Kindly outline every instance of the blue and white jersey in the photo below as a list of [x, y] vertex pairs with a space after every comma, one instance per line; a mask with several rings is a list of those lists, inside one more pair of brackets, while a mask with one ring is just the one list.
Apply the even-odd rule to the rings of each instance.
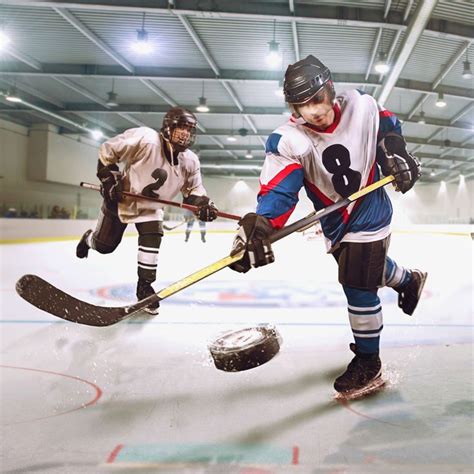
[[[377, 144], [385, 134], [392, 131], [401, 134], [400, 123], [392, 113], [379, 106], [373, 97], [356, 90], [350, 90], [339, 95], [334, 106], [335, 122], [323, 132], [302, 119], [292, 116], [287, 123], [277, 128], [268, 138], [266, 144], [266, 157], [260, 177], [260, 189], [256, 213], [267, 217], [276, 229], [283, 227], [298, 203], [298, 194], [303, 185], [315, 209], [319, 210], [343, 199], [379, 179], [379, 169], [377, 165]], [[321, 220], [322, 229], [330, 249], [340, 241], [363, 242], [380, 240], [389, 234], [393, 207], [384, 189], [380, 189]]]

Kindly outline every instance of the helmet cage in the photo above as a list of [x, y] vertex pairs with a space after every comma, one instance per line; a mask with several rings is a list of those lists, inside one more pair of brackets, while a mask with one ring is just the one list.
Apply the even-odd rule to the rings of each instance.
[[[180, 107], [174, 107], [168, 111], [164, 118], [161, 130], [163, 137], [174, 147], [172, 148], [178, 152], [183, 152], [192, 146], [195, 142], [196, 134], [197, 119], [192, 113], [185, 109]], [[185, 129], [189, 132], [188, 136], [184, 138], [175, 133], [176, 129]]]

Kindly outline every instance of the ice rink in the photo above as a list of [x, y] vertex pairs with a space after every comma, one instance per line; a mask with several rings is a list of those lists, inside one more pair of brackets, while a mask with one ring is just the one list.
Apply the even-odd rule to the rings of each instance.
[[[81, 299], [100, 305], [125, 305], [134, 300], [136, 261], [136, 237], [128, 236], [113, 255], [92, 253], [86, 261], [75, 259], [75, 240], [1, 245], [2, 277], [1, 314], [1, 468], [3, 473], [150, 472], [229, 473], [257, 474], [302, 472], [327, 473], [448, 473], [473, 471], [473, 409], [472, 228], [465, 226], [395, 228], [389, 254], [401, 265], [429, 272], [423, 296], [413, 318], [398, 310], [395, 291], [387, 288], [380, 291], [384, 312], [381, 356], [388, 385], [382, 392], [361, 400], [343, 403], [335, 400], [332, 383], [352, 358], [347, 346], [352, 340], [344, 295], [337, 281], [336, 265], [331, 256], [325, 255], [324, 241], [295, 234], [274, 245], [277, 263], [242, 275], [226, 269], [162, 302], [160, 314], [154, 318], [129, 320], [107, 328], [96, 328], [67, 323], [36, 309], [18, 297], [13, 286], [21, 275], [32, 272]], [[284, 341], [280, 353], [266, 365], [237, 374], [216, 370], [206, 346], [225, 330], [254, 326], [259, 323], [275, 323]], [[196, 230], [187, 244], [182, 230], [167, 233], [161, 247], [157, 290], [228, 254], [233, 234], [208, 228], [207, 243], [202, 243]]]

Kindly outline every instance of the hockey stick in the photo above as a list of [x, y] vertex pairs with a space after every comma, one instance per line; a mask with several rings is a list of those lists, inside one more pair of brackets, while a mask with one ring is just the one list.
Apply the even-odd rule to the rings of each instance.
[[163, 224], [163, 228], [168, 231], [171, 231], [179, 227], [185, 223], [186, 221], [187, 220], [182, 220], [181, 222], [175, 225], [170, 227], [165, 224]]
[[[122, 194], [131, 198], [145, 200], [159, 203], [170, 206], [177, 207], [189, 210], [195, 213], [198, 211], [198, 207], [193, 205], [166, 200], [125, 191], [122, 191]], [[241, 217], [233, 214], [226, 213], [221, 211], [217, 211], [217, 216], [238, 221], [242, 218]], [[84, 182], [80, 182], [80, 186], [90, 190], [101, 191], [101, 186], [93, 184]]]
[[[122, 307], [106, 307], [93, 305], [75, 298], [35, 275], [25, 275], [19, 279], [16, 285], [16, 290], [21, 297], [38, 308], [62, 319], [91, 326], [109, 326], [127, 318], [147, 307], [151, 304], [169, 297], [184, 289], [240, 260], [246, 251], [242, 251], [232, 256], [227, 256], [191, 274], [156, 293], [136, 303]], [[316, 222], [334, 212], [347, 206], [358, 199], [386, 185], [394, 180], [394, 176], [388, 176], [360, 190], [346, 198], [325, 208], [311, 214], [279, 230], [270, 236], [269, 240], [273, 243], [298, 230]]]

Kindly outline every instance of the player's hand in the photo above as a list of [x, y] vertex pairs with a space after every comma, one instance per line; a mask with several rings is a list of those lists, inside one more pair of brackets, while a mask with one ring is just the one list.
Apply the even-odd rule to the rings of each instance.
[[205, 222], [209, 222], [215, 220], [218, 216], [218, 210], [214, 203], [206, 196], [199, 196], [191, 195], [183, 200], [183, 203], [193, 205], [199, 207], [195, 213], [196, 217], [200, 220]]
[[110, 203], [115, 203], [119, 202], [123, 200], [123, 194], [122, 174], [118, 171], [112, 170], [108, 167], [104, 166], [97, 172], [97, 176], [101, 182], [101, 193], [105, 200]]
[[229, 266], [232, 270], [242, 273], [246, 273], [253, 267], [260, 267], [271, 263], [275, 260], [270, 241], [268, 239], [273, 231], [273, 228], [268, 219], [255, 213], [247, 213], [239, 222], [240, 227], [234, 240], [230, 255], [232, 256], [245, 249], [243, 258]]

